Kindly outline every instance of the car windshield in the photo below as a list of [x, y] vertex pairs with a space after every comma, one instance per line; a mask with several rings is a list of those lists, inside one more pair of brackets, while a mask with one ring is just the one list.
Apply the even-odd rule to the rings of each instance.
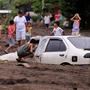
[[90, 50], [90, 37], [68, 37], [68, 39], [76, 48], [83, 49]]

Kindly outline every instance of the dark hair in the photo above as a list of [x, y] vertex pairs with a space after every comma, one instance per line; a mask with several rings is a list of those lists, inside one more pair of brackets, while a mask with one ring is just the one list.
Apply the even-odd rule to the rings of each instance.
[[59, 22], [59, 21], [57, 21], [53, 23], [57, 24], [58, 27], [60, 23]]
[[37, 44], [39, 43], [39, 40], [32, 39], [31, 38], [30, 43]]
[[23, 14], [23, 12], [24, 11], [20, 10], [19, 9], [18, 14]]
[[14, 24], [14, 21], [12, 20], [10, 20], [9, 24], [12, 25]]

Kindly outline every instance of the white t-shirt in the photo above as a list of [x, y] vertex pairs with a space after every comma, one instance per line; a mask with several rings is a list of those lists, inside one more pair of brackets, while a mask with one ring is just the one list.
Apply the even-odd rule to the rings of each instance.
[[16, 30], [20, 30], [21, 31], [26, 29], [25, 22], [26, 24], [26, 20], [24, 16], [20, 17], [21, 16], [16, 16], [14, 19], [14, 21], [16, 25]]
[[58, 36], [62, 35], [64, 30], [59, 27], [53, 29], [54, 36]]
[[50, 22], [50, 16], [44, 16], [44, 22], [45, 24], [49, 24]]

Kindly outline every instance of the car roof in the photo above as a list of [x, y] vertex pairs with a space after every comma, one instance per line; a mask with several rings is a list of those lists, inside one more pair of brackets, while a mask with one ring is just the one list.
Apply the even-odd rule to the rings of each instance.
[[86, 36], [76, 36], [69, 35], [65, 36], [41, 36], [44, 38], [50, 38], [57, 37], [61, 38], [64, 37], [62, 38], [74, 37], [88, 37]]
[[35, 36], [30, 38], [32, 39], [39, 40], [52, 38], [65, 38], [66, 39], [72, 37], [70, 38], [74, 37], [72, 38], [76, 37], [77, 38], [86, 37], [88, 36], [76, 36], [68, 35], [66, 36]]
[[43, 39], [54, 38], [63, 38], [74, 37], [83, 37], [81, 36], [73, 36], [67, 35], [69, 36], [42, 36], [41, 40], [43, 37]]

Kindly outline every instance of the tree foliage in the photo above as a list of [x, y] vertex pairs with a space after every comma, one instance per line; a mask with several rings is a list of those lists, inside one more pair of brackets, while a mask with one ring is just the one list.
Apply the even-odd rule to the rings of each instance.
[[[59, 9], [61, 5], [61, 1], [63, 0], [32, 0], [32, 7], [35, 12], [42, 12], [44, 10], [48, 11], [53, 12], [56, 10], [54, 9]], [[43, 2], [41, 1], [44, 1], [44, 5], [43, 7]]]
[[31, 0], [13, 0], [15, 6], [16, 5], [20, 5], [29, 3]]
[[32, 7], [33, 11], [40, 13], [44, 11], [43, 10], [49, 11], [53, 13], [54, 12], [58, 9], [61, 9], [63, 15], [69, 18], [73, 16], [72, 15], [76, 14], [74, 13], [79, 13], [82, 19], [81, 22], [83, 23], [81, 23], [83, 27], [87, 27], [89, 26], [90, 28], [90, 4], [89, 6], [90, 2], [89, 0], [44, 0], [44, 9], [42, 5], [42, 0], [0, 0], [0, 9], [2, 9], [6, 7], [7, 8], [8, 6], [11, 10], [11, 7], [14, 11], [16, 6], [21, 6], [26, 5], [30, 3], [31, 7]]
[[35, 12], [41, 13], [42, 11], [42, 0], [33, 0], [31, 1], [32, 3], [32, 7]]
[[9, 9], [10, 7], [9, 1], [11, 0], [0, 0], [0, 7], [1, 11], [3, 9]]
[[82, 21], [81, 19], [81, 26], [84, 28], [90, 28], [90, 2], [87, 0], [63, 0], [62, 5], [62, 11], [65, 16], [69, 18], [73, 16], [72, 15], [76, 14], [74, 13], [79, 13], [81, 17]]

